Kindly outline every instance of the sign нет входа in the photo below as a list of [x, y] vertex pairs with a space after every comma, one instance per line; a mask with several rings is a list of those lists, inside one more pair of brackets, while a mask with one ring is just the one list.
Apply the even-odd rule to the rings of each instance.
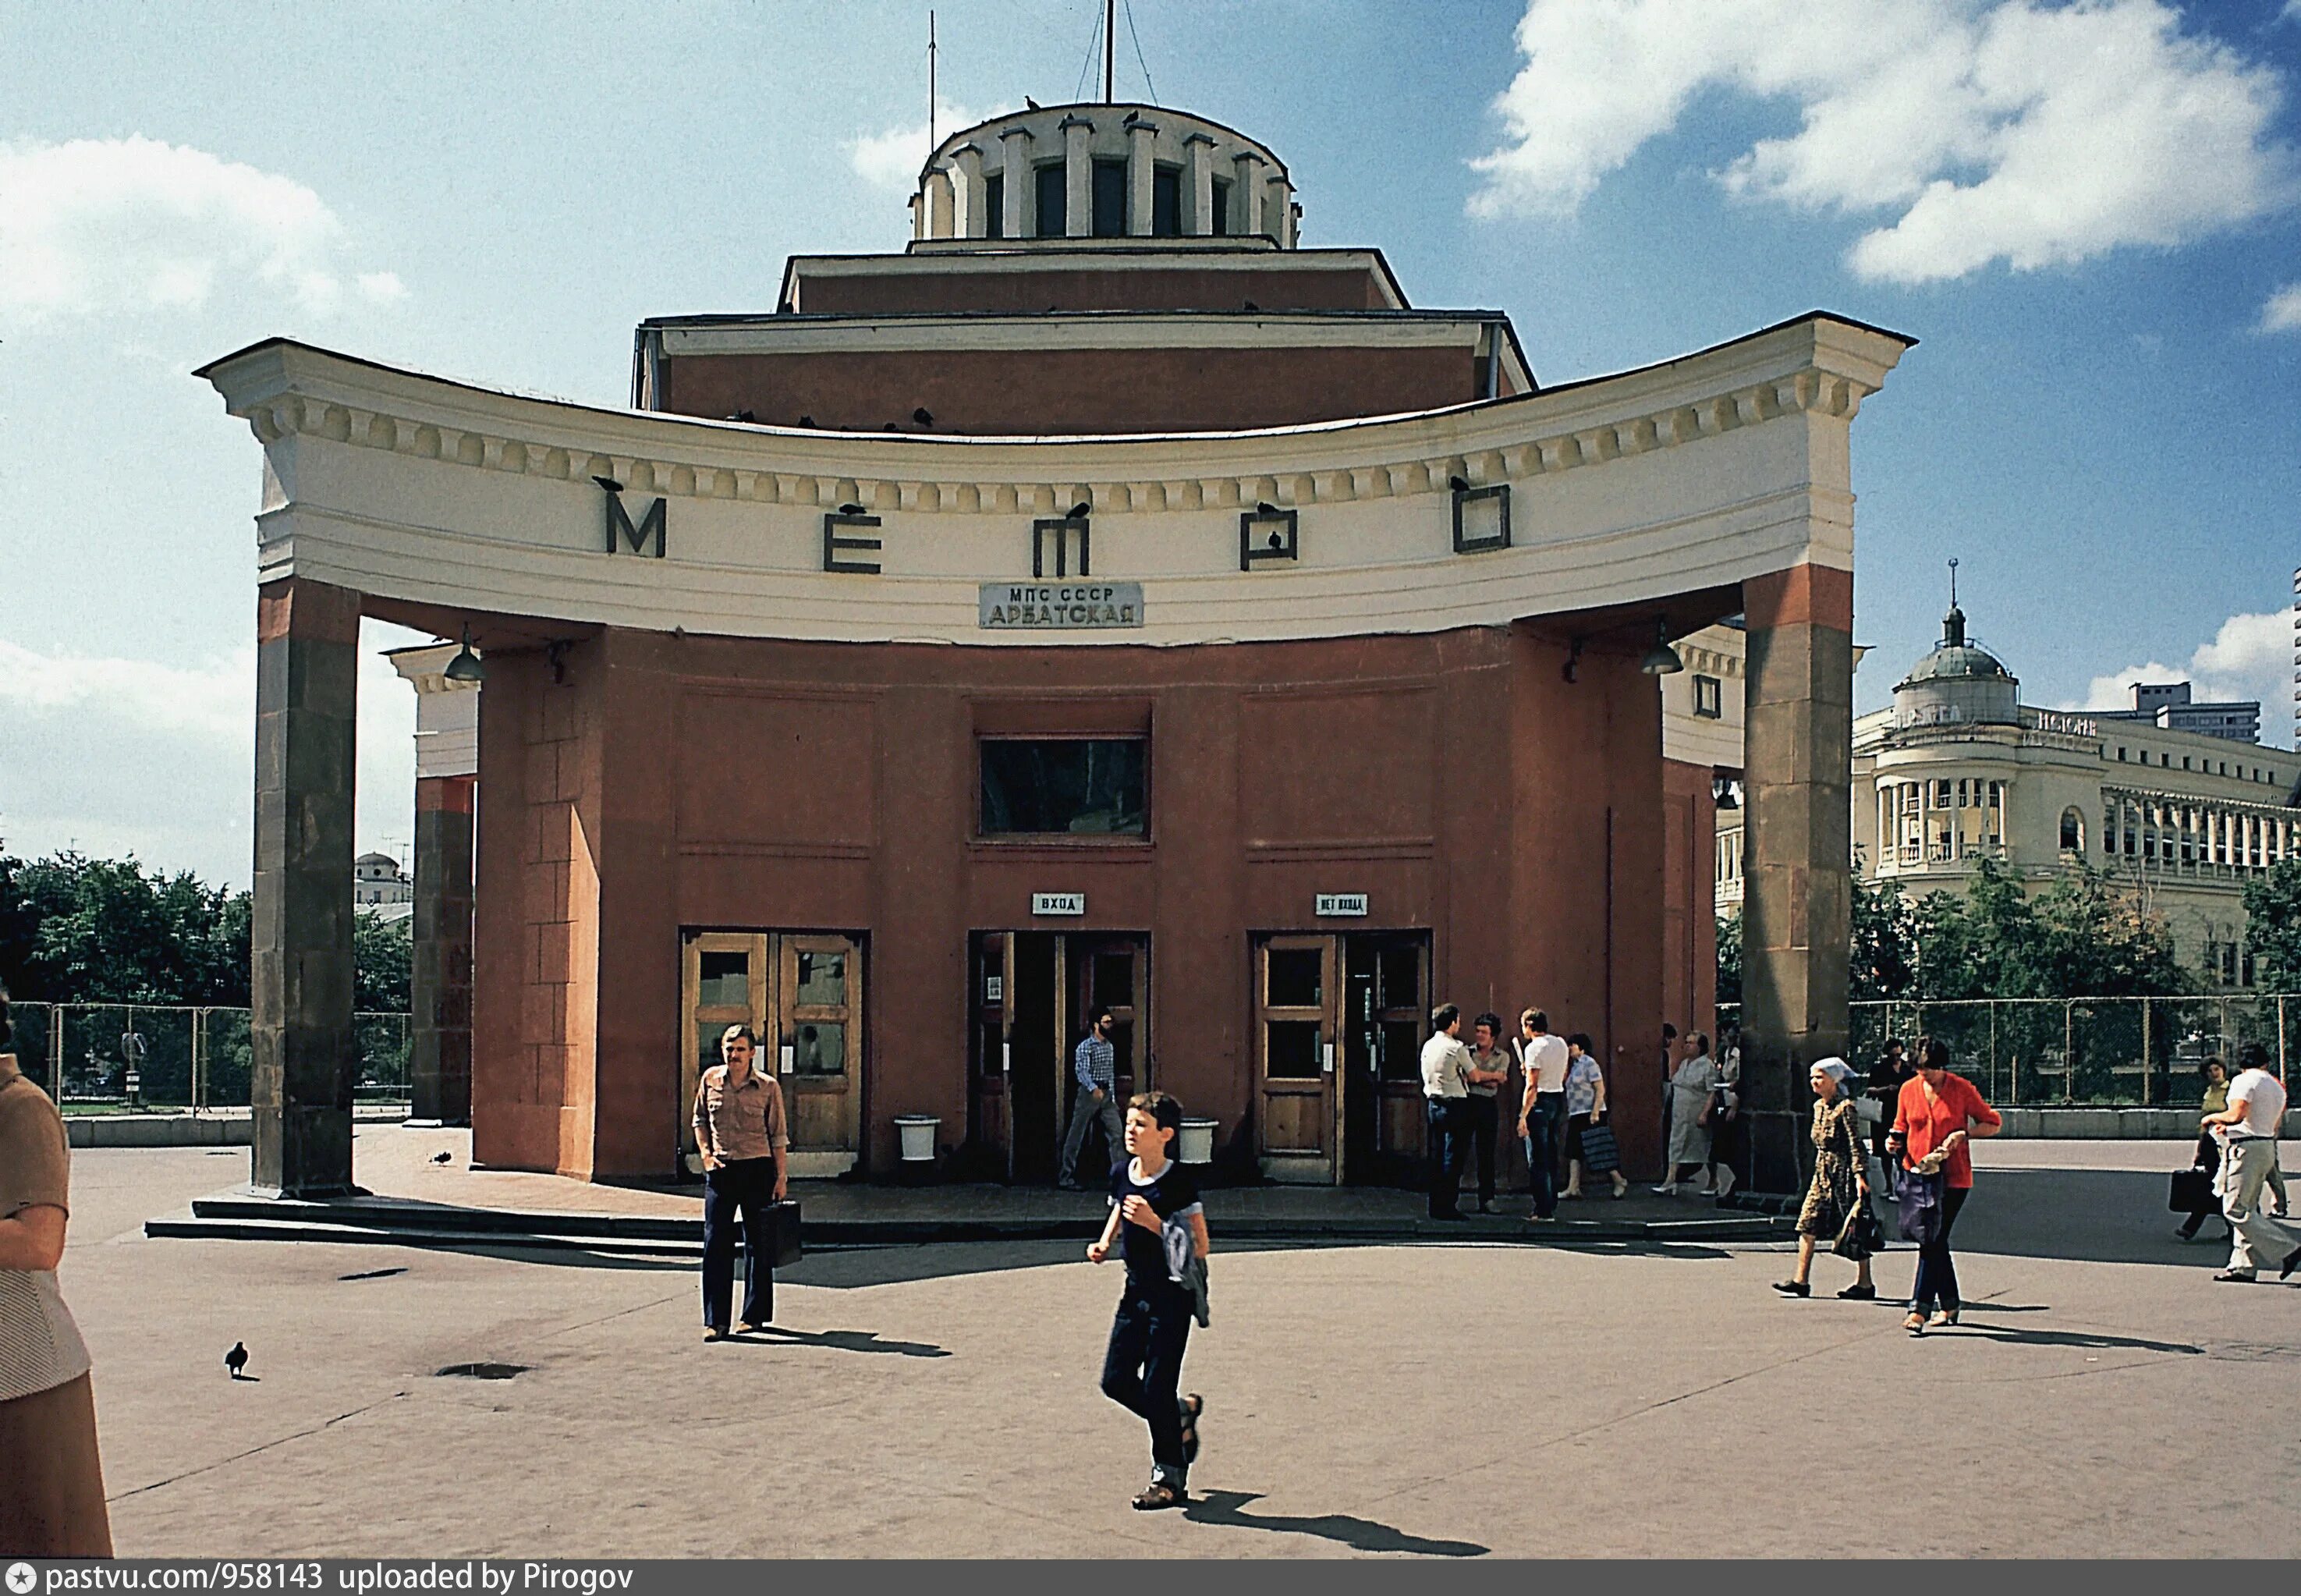
[[1319, 917], [1365, 916], [1368, 914], [1368, 896], [1364, 893], [1321, 893], [1315, 896], [1315, 915]]

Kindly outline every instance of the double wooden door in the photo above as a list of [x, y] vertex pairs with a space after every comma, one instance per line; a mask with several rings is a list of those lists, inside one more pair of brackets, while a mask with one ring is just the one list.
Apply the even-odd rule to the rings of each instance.
[[977, 932], [970, 940], [970, 1139], [987, 1174], [1018, 1183], [1051, 1183], [1055, 1178], [1077, 1090], [1072, 1058], [1098, 1007], [1112, 1009], [1118, 1100], [1148, 1085], [1151, 1072], [1148, 992], [1149, 938], [1137, 933]]
[[1253, 1066], [1259, 1098], [1258, 1143], [1261, 1173], [1271, 1180], [1301, 1183], [1389, 1182], [1417, 1179], [1424, 1140], [1418, 1059], [1428, 1006], [1428, 941], [1426, 933], [1408, 932], [1347, 934], [1275, 934], [1258, 939], [1253, 948]]
[[729, 1025], [749, 1025], [759, 1039], [758, 1065], [774, 1073], [782, 1088], [791, 1140], [791, 1174], [802, 1177], [831, 1176], [854, 1167], [862, 1149], [864, 1078], [864, 958], [860, 940], [841, 934], [786, 932], [703, 932], [683, 938], [683, 1014], [678, 1145], [682, 1168], [699, 1170], [691, 1120], [699, 1073], [720, 1062], [720, 1039]]

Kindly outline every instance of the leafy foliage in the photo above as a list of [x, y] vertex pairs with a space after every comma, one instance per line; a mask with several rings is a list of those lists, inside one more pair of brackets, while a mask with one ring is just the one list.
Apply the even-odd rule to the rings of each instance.
[[2301, 991], [2301, 857], [2288, 857], [2263, 874], [2248, 879], [2242, 890], [2247, 919], [2247, 941], [2254, 954], [2256, 983], [2265, 990]]
[[[1996, 862], [1983, 858], [1964, 894], [1937, 891], [1912, 902], [1896, 882], [1854, 881], [1851, 920], [1851, 996], [1855, 999], [2180, 996], [2198, 990], [2196, 977], [2179, 962], [2163, 921], [2146, 912], [2104, 872], [2088, 868], [2064, 873], [2033, 896]], [[2264, 944], [2263, 929], [2279, 912], [2290, 932], [2290, 971], [2301, 975], [2301, 867], [2295, 867], [2283, 886], [2284, 896], [2254, 908], [2254, 888], [2247, 893], [2257, 958]], [[1741, 918], [1738, 913], [1719, 920], [1719, 1001], [1739, 1001], [1743, 979]]]
[[[134, 857], [108, 861], [66, 851], [35, 862], [0, 855], [0, 980], [20, 1001], [244, 1007], [250, 1002], [251, 896], [209, 886], [188, 872], [169, 876], [148, 871]], [[388, 923], [364, 911], [355, 925], [356, 1007], [403, 1013], [408, 1007], [410, 941], [408, 923]]]

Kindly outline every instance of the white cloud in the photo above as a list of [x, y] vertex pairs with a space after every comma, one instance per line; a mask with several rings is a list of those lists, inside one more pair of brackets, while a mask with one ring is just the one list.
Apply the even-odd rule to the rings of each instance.
[[[194, 870], [211, 882], [247, 884], [251, 850], [255, 651], [252, 645], [190, 666], [129, 657], [43, 652], [0, 639], [0, 823], [8, 852], [38, 856], [71, 845], [91, 853], [134, 854], [155, 867]], [[373, 622], [364, 623], [359, 681], [356, 832], [358, 847], [399, 853], [413, 840], [414, 696], [381, 651], [427, 637]]]
[[2081, 261], [2121, 246], [2180, 244], [2288, 205], [2297, 194], [2295, 151], [2271, 135], [2284, 88], [2278, 72], [2214, 40], [2181, 31], [2181, 16], [2163, 0], [2098, 0], [2057, 7], [2026, 0], [1530, 0], [1516, 36], [1527, 63], [1497, 102], [1508, 139], [1472, 164], [1485, 180], [1468, 203], [1473, 215], [1567, 215], [1648, 141], [1671, 130], [1699, 92], [1720, 89], [1795, 104], [1802, 122], [1795, 135], [1761, 140], [1712, 175], [1733, 194], [1803, 208], [1896, 214], [1854, 242], [1848, 263], [1863, 278], [1912, 283], [1962, 276], [2001, 259], [2019, 270]]
[[[2273, 292], [2264, 305], [2258, 330], [2266, 333], [2301, 331], [2301, 280], [2283, 286]], [[2301, 4], [2301, 0], [2295, 0], [2295, 4]]]
[[2212, 640], [2196, 648], [2186, 665], [2178, 666], [2153, 661], [2092, 679], [2080, 708], [2130, 707], [2130, 686], [2141, 682], [2193, 681], [2195, 696], [2201, 701], [2261, 701], [2264, 733], [2275, 736], [2289, 711], [2294, 619], [2289, 610], [2234, 615], [2224, 621]]
[[[873, 185], [905, 193], [914, 190], [934, 143], [926, 122], [886, 130], [849, 139], [846, 145], [854, 171]], [[1006, 113], [1010, 106], [983, 115], [939, 102], [934, 139]]]
[[372, 304], [389, 303], [406, 294], [398, 277], [387, 271], [356, 272], [347, 261], [353, 252], [344, 223], [311, 188], [291, 179], [188, 147], [134, 136], [127, 138], [0, 142], [0, 318], [29, 321], [111, 313], [198, 309], [214, 298], [255, 291], [285, 299], [314, 314], [331, 314], [349, 292]]

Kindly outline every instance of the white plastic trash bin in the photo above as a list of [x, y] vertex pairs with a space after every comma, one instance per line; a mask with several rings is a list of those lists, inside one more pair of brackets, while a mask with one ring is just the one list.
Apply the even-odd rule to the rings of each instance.
[[937, 1134], [941, 1122], [938, 1116], [913, 1115], [895, 1116], [893, 1121], [899, 1134], [900, 1160], [907, 1163], [933, 1162], [936, 1153]]
[[1215, 1118], [1185, 1118], [1182, 1121], [1179, 1135], [1178, 1162], [1187, 1165], [1207, 1165], [1211, 1163], [1214, 1156], [1214, 1138], [1219, 1124]]

